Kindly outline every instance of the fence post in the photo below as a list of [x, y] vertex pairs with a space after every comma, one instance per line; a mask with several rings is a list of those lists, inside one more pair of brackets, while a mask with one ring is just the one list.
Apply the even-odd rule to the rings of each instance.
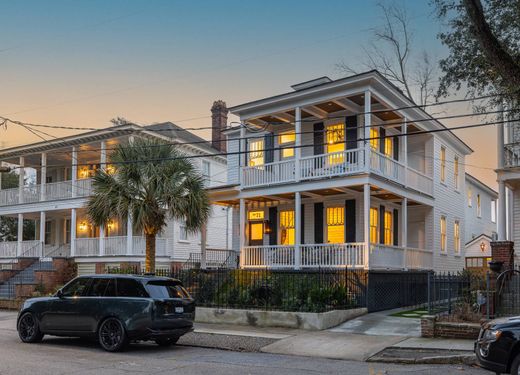
[[490, 317], [490, 274], [488, 270], [486, 273], [486, 319], [489, 319]]
[[427, 290], [428, 308], [428, 314], [431, 315], [431, 277], [431, 272], [428, 272], [427, 285]]
[[448, 314], [451, 314], [451, 292], [452, 284], [451, 279], [451, 275], [448, 271]]

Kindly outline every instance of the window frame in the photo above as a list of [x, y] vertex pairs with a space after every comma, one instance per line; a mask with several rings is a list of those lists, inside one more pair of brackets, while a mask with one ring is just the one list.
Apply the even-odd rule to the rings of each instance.
[[460, 220], [455, 220], [454, 223], [454, 251], [456, 255], [460, 255], [461, 251], [461, 247], [460, 228]]
[[454, 157], [454, 182], [455, 188], [458, 192], [459, 188], [459, 157], [460, 156], [456, 155]]
[[[295, 209], [285, 209], [279, 211], [279, 244], [285, 246], [291, 246], [295, 245], [296, 236], [295, 227]], [[286, 226], [283, 219], [284, 214], [288, 215], [287, 219], [289, 220]], [[292, 223], [291, 220], [291, 215], [292, 217]]]
[[180, 223], [179, 221], [179, 241], [182, 242], [187, 242], [189, 241], [188, 236], [189, 238], [188, 233], [185, 221], [181, 221]]
[[[207, 160], [202, 160], [201, 165], [201, 171], [203, 176], [209, 180], [211, 177], [211, 162]], [[207, 172], [205, 167], [205, 166], [207, 166]]]
[[442, 215], [441, 214], [440, 221], [440, 237], [441, 253], [446, 254], [447, 252], [447, 220], [446, 216]]
[[472, 207], [472, 201], [473, 193], [471, 187], [469, 187], [467, 193], [467, 195], [468, 207]]
[[482, 217], [482, 199], [480, 194], [477, 194], [477, 208], [476, 206], [477, 213], [477, 217], [480, 218]]
[[447, 182], [446, 181], [446, 148], [445, 146], [441, 146], [440, 151], [440, 181], [443, 183]]
[[370, 207], [369, 214], [369, 235], [370, 243], [375, 243], [375, 244], [379, 243], [379, 209], [375, 207]]
[[[278, 139], [278, 144], [280, 148], [280, 160], [286, 160], [291, 159], [295, 157], [295, 148], [294, 148], [296, 140], [296, 135], [295, 130], [287, 130], [289, 131], [285, 131], [278, 133], [277, 137]], [[288, 141], [282, 142], [282, 136], [293, 135], [294, 139], [290, 141]], [[284, 155], [285, 151], [289, 151], [293, 154], [289, 155]]]
[[[383, 230], [384, 234], [383, 243], [386, 245], [392, 246], [393, 244], [393, 224], [394, 216], [392, 211], [386, 210], [384, 212], [384, 226]], [[387, 219], [389, 219], [388, 223]]]
[[[345, 243], [346, 238], [345, 237], [345, 206], [334, 205], [333, 206], [329, 206], [325, 208], [326, 237], [327, 243]], [[342, 232], [342, 241], [338, 242], [331, 242], [329, 238], [329, 227], [341, 227], [342, 229], [341, 234]], [[335, 217], [340, 218], [339, 223], [335, 224], [330, 224], [329, 216], [329, 212], [332, 212], [333, 209], [339, 211], [335, 215]]]
[[[259, 167], [265, 165], [265, 143], [264, 138], [251, 138], [247, 144], [247, 167]], [[252, 160], [261, 160], [261, 163], [255, 164], [251, 164]], [[251, 146], [258, 143], [258, 147], [252, 148]], [[256, 153], [258, 156], [253, 157]]]

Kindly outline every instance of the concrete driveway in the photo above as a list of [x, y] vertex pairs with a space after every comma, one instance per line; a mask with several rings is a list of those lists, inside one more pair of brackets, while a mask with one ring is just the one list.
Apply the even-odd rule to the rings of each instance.
[[370, 313], [346, 322], [328, 331], [354, 334], [384, 336], [411, 337], [420, 337], [420, 319], [416, 318], [395, 317], [390, 315], [404, 310], [401, 309], [396, 309], [379, 312]]

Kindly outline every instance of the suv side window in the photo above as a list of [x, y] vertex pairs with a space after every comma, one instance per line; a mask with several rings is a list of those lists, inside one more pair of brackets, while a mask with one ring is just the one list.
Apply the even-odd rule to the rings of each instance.
[[115, 297], [115, 283], [113, 279], [107, 278], [94, 278], [88, 291], [86, 296], [97, 297]]
[[143, 297], [147, 299], [148, 295], [141, 283], [135, 280], [128, 278], [117, 278], [117, 297]]
[[74, 280], [73, 280], [62, 289], [62, 296], [65, 297], [72, 297], [83, 296], [85, 293], [89, 284], [90, 284], [91, 279], [87, 278], [78, 278]]

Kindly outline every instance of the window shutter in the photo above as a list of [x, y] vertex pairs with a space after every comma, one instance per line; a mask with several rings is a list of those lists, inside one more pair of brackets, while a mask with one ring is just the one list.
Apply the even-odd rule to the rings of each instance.
[[383, 155], [385, 152], [385, 145], [386, 129], [382, 127], [379, 130], [379, 142], [380, 150], [379, 150]]
[[356, 200], [352, 199], [353, 200], [346, 200], [345, 203], [345, 242], [347, 243], [352, 242], [356, 242]]
[[314, 204], [314, 237], [315, 241], [314, 241], [316, 244], [323, 243], [323, 204], [324, 203], [320, 202]]
[[399, 211], [396, 209], [394, 209], [393, 212], [393, 244], [394, 246], [398, 246], [399, 244], [399, 216], [398, 218]]
[[323, 122], [319, 122], [321, 123], [314, 123], [313, 127], [314, 137], [313, 143], [314, 145], [314, 155], [319, 155], [324, 153], [324, 126]]
[[303, 244], [305, 243], [305, 205], [303, 204], [301, 204], [301, 228], [300, 230], [301, 234], [300, 243]]
[[384, 244], [384, 219], [385, 207], [384, 205], [380, 205], [379, 214], [379, 240], [380, 244]]
[[357, 116], [355, 115], [353, 116], [347, 116], [345, 120], [346, 128], [346, 134], [345, 138], [346, 142], [346, 150], [358, 148], [357, 147]]
[[269, 207], [269, 214], [268, 212], [269, 219], [269, 223], [271, 231], [269, 235], [269, 245], [277, 245], [277, 231], [278, 227], [277, 218], [277, 207]]
[[274, 160], [274, 134], [272, 133], [266, 133], [264, 137], [264, 163], [272, 163]]
[[398, 161], [399, 159], [399, 137], [393, 137], [393, 156], [394, 160]]

